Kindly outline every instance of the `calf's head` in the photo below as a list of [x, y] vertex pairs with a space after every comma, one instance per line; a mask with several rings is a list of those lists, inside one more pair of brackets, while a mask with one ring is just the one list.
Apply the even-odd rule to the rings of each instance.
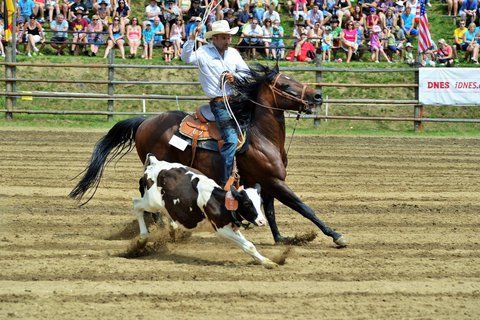
[[259, 184], [255, 184], [255, 188], [240, 189], [238, 190], [232, 186], [231, 189], [232, 194], [238, 202], [238, 208], [236, 211], [241, 217], [249, 222], [254, 224], [258, 226], [266, 226], [266, 219], [261, 209], [261, 200], [260, 193], [261, 189]]

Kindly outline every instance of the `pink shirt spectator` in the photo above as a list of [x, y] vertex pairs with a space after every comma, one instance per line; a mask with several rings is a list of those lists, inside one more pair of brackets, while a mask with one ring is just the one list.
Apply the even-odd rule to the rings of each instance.
[[355, 37], [357, 33], [357, 29], [353, 29], [349, 30], [348, 29], [344, 29], [343, 31], [344, 35], [344, 39], [351, 42], [355, 42]]
[[307, 1], [308, 0], [296, 0], [295, 3], [295, 7], [294, 11], [304, 11], [306, 7]]

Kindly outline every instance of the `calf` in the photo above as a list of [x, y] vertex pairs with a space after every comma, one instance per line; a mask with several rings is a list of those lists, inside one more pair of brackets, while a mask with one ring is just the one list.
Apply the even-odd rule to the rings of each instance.
[[244, 219], [258, 226], [266, 226], [266, 220], [261, 210], [260, 186], [243, 190], [231, 189], [232, 194], [238, 202], [238, 209], [234, 211], [227, 210], [225, 204], [226, 192], [211, 179], [192, 168], [176, 163], [171, 163], [157, 160], [154, 155], [148, 154], [145, 165], [143, 178], [141, 180], [142, 197], [133, 199], [134, 212], [139, 222], [141, 241], [147, 241], [148, 231], [144, 219], [144, 211], [165, 214], [175, 223], [189, 230], [195, 229], [202, 224], [208, 223], [218, 235], [231, 241], [267, 268], [276, 267], [275, 263], [260, 254], [252, 243], [245, 239], [239, 231], [240, 222]]

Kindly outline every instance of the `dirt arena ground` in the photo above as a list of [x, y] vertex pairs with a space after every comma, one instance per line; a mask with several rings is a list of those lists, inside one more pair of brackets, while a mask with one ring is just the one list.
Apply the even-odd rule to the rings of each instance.
[[[134, 152], [109, 169], [93, 201], [81, 209], [66, 196], [78, 180], [72, 180], [82, 169], [89, 157], [94, 144], [105, 131], [38, 130], [2, 128], [0, 133], [0, 319], [347, 319], [480, 319], [480, 139], [348, 137], [296, 137], [290, 151], [289, 184], [323, 219], [350, 239], [351, 245], [344, 249], [336, 249], [330, 239], [320, 234], [310, 243], [292, 248], [285, 264], [273, 270], [264, 269], [235, 247], [205, 232], [195, 234], [184, 241], [167, 244], [167, 248], [139, 258], [129, 259], [121, 257], [132, 242], [125, 234], [125, 228], [136, 228], [131, 210], [131, 198], [137, 195], [137, 183], [142, 167]], [[303, 234], [315, 229], [312, 224], [285, 207], [278, 205], [278, 224], [284, 235]], [[285, 251], [285, 246], [274, 246], [269, 228], [258, 228], [242, 232], [265, 256], [274, 257]]]

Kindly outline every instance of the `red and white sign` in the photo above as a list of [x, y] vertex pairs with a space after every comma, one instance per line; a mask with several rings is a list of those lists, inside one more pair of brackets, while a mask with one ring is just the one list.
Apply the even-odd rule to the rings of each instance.
[[419, 103], [429, 105], [480, 105], [480, 75], [477, 68], [421, 68], [419, 71]]

